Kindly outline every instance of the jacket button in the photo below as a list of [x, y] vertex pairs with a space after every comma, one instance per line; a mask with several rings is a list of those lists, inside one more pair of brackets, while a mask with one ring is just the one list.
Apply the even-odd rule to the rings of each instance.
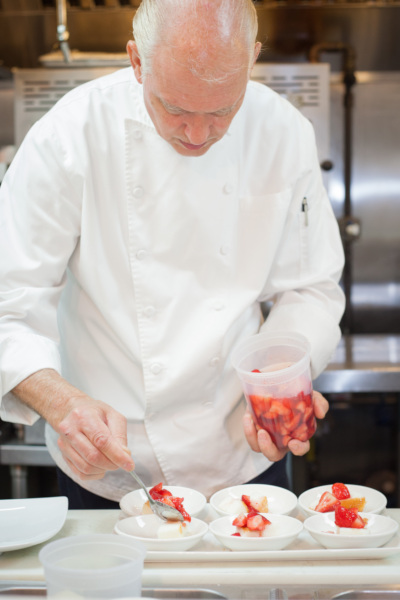
[[216, 311], [220, 311], [220, 310], [224, 309], [225, 305], [222, 300], [216, 300], [213, 306]]
[[229, 254], [229, 246], [225, 245], [224, 245], [220, 247], [220, 251], [221, 255], [222, 255], [226, 256], [225, 255]]
[[224, 193], [229, 194], [231, 194], [233, 191], [233, 185], [229, 183], [226, 183], [223, 188]]
[[146, 251], [142, 249], [143, 250], [139, 250], [136, 254], [136, 258], [139, 260], [143, 260], [146, 256]]
[[154, 316], [154, 315], [156, 311], [154, 307], [153, 306], [149, 306], [145, 308], [143, 312], [146, 317], [150, 317]]
[[159, 363], [155, 363], [151, 365], [150, 370], [154, 375], [158, 375], [162, 370], [162, 365], [159, 364]]
[[220, 361], [220, 358], [217, 356], [216, 356], [212, 358], [209, 363], [211, 367], [215, 368], [216, 367], [217, 367]]
[[138, 186], [133, 189], [133, 196], [138, 199], [142, 198], [144, 194], [144, 191], [142, 187]]
[[140, 129], [136, 129], [133, 131], [133, 135], [134, 139], [138, 140], [142, 138], [142, 131]]

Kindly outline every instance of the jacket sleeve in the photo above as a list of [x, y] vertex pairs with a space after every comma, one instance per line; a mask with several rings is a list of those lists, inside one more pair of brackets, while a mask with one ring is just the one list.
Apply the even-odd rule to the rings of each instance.
[[1, 400], [0, 417], [6, 421], [31, 424], [39, 417], [36, 413], [24, 405], [10, 392], [17, 384], [36, 371], [46, 368], [50, 368], [60, 372], [60, 360], [58, 347], [57, 308], [60, 296], [66, 280], [66, 270], [68, 261], [76, 246], [79, 234], [80, 222], [79, 206], [74, 201], [77, 181], [68, 176], [67, 160], [56, 134], [46, 119], [35, 124], [26, 137], [7, 172], [0, 190], [0, 396]]
[[294, 331], [302, 334], [307, 337], [311, 345], [311, 359], [312, 375], [315, 379], [327, 365], [341, 337], [339, 323], [344, 310], [344, 295], [339, 285], [344, 259], [343, 248], [336, 219], [323, 184], [317, 155], [313, 129], [309, 123], [305, 122], [299, 154], [304, 162], [301, 173], [293, 185], [291, 202], [284, 230], [274, 263], [259, 301], [272, 301], [272, 307], [261, 329], [263, 332]]

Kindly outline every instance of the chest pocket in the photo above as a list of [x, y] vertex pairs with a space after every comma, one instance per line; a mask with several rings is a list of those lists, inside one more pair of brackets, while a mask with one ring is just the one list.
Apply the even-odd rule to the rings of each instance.
[[254, 196], [249, 195], [239, 198], [239, 252], [247, 257], [247, 263], [251, 265], [252, 272], [259, 276], [258, 285], [262, 286], [274, 262], [281, 245], [283, 233], [286, 229], [290, 212], [290, 207], [292, 196], [292, 187], [279, 192]]

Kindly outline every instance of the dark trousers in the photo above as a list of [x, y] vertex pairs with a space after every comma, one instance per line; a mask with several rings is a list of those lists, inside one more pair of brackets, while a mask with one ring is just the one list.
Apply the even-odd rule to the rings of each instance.
[[[59, 469], [57, 467], [57, 476], [60, 495], [67, 496], [69, 501], [69, 509], [73, 510], [78, 509], [119, 509], [119, 505], [117, 502], [101, 497], [86, 490], [72, 480]], [[289, 489], [289, 483], [286, 468], [286, 457], [280, 461], [275, 463], [268, 469], [253, 479], [245, 483], [257, 483], [273, 485]]]

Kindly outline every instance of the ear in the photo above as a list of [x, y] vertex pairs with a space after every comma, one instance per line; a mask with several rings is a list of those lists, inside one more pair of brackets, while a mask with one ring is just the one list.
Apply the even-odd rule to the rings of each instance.
[[126, 49], [129, 56], [132, 67], [136, 78], [139, 83], [142, 83], [143, 81], [142, 69], [141, 60], [138, 52], [137, 45], [133, 40], [128, 41]]
[[262, 46], [263, 45], [259, 42], [256, 42], [254, 47], [253, 62], [252, 61], [251, 69], [252, 69], [260, 53]]

